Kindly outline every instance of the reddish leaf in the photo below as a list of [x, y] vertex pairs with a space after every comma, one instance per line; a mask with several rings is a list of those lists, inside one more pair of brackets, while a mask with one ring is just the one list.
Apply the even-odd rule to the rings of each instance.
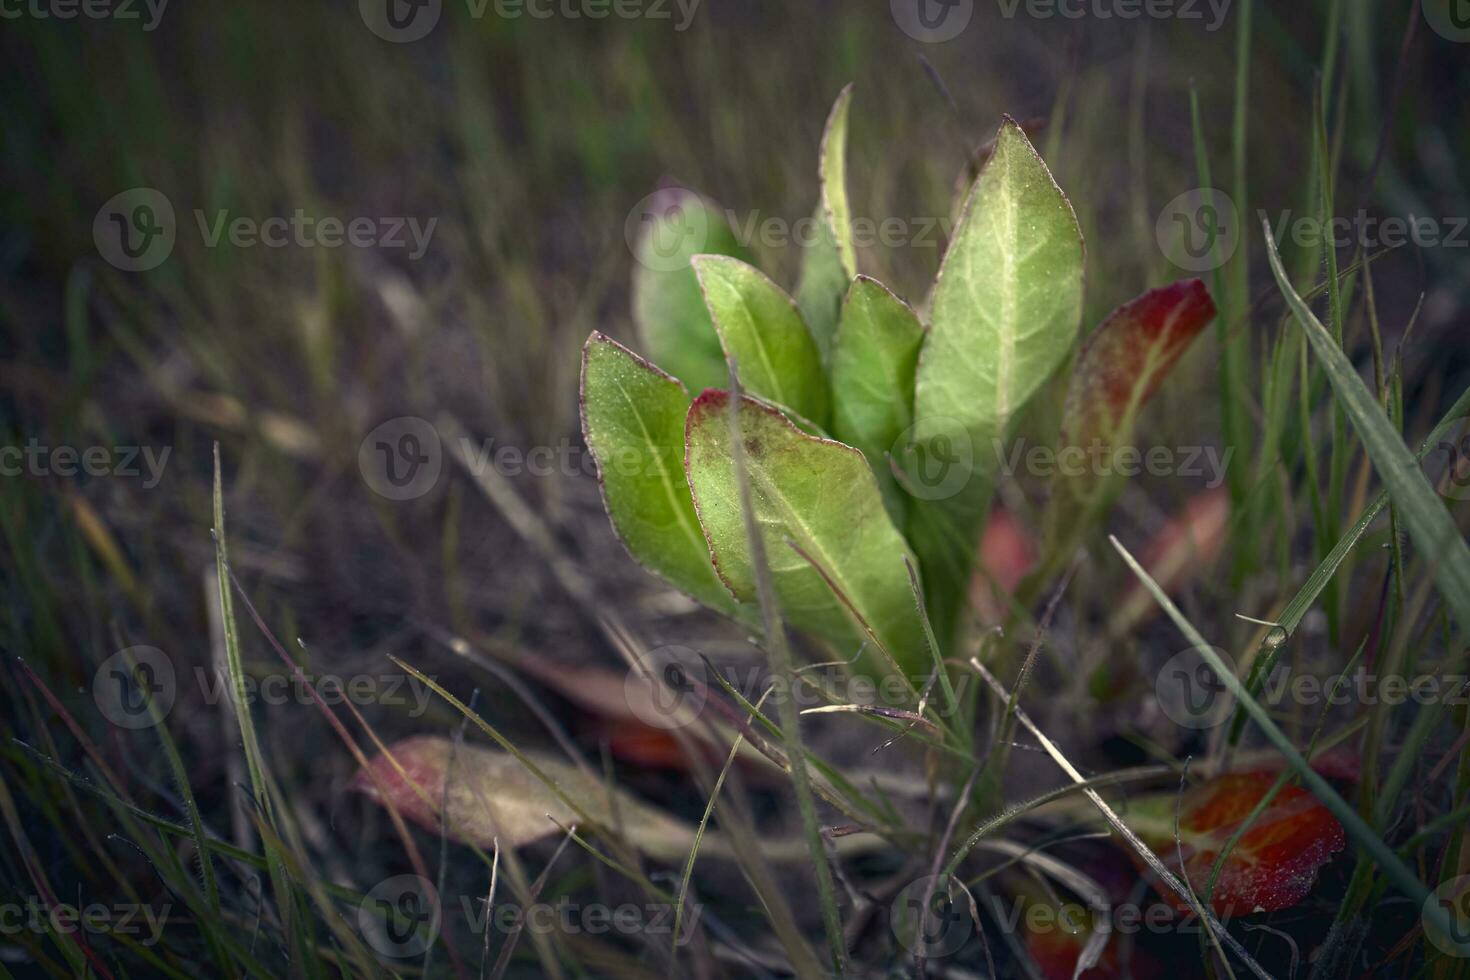
[[[1141, 562], [1166, 593], [1175, 595], [1208, 570], [1220, 553], [1225, 542], [1230, 510], [1228, 493], [1223, 487], [1200, 493], [1190, 498], [1176, 515], [1168, 520], [1141, 551]], [[1110, 624], [1110, 633], [1115, 636], [1127, 634], [1159, 611], [1158, 604], [1137, 579], [1133, 578], [1129, 582]]]
[[1060, 928], [1039, 930], [1027, 927], [1026, 949], [1045, 980], [1073, 980], [1076, 976], [1083, 980], [1123, 980], [1126, 976], [1138, 980], [1149, 980], [1163, 976], [1162, 964], [1142, 950], [1135, 947], [1125, 969], [1119, 951], [1120, 944], [1116, 937], [1110, 938], [1097, 963], [1079, 975], [1074, 972], [1087, 938], [1086, 933], [1073, 934]]
[[978, 569], [971, 582], [971, 600], [987, 622], [1001, 620], [1006, 615], [1005, 597], [1010, 595], [1033, 568], [1037, 559], [1037, 547], [1031, 532], [1007, 510], [998, 506], [992, 510], [980, 545]]
[[[1215, 316], [1215, 306], [1204, 284], [1196, 278], [1153, 289], [1113, 311], [1091, 336], [1079, 354], [1063, 409], [1059, 463], [1066, 463], [1055, 482], [1047, 524], [1051, 543], [1064, 549], [1098, 516], [1117, 488], [1113, 475], [1136, 472], [1141, 462], [1131, 441], [1139, 409], [1154, 395], [1169, 372], [1193, 340]], [[1078, 458], [1089, 462], [1078, 466]]]
[[1112, 312], [1087, 341], [1079, 355], [1064, 409], [1062, 445], [1085, 445], [1095, 438], [1114, 445], [1127, 438], [1136, 411], [1155, 393], [1172, 366], [1215, 315], [1215, 306], [1202, 280], [1190, 279], [1153, 289]]
[[[1115, 918], [1127, 905], [1136, 878], [1126, 857], [1108, 850], [1086, 865], [1086, 874], [1102, 887], [1112, 905], [1113, 921], [1099, 924], [1091, 911], [1079, 898], [1058, 906], [1057, 894], [1045, 892], [1033, 882], [1012, 886], [1021, 913], [1018, 921], [1024, 933], [1026, 951], [1045, 980], [1119, 980], [1128, 976], [1136, 980], [1152, 980], [1163, 975], [1160, 962], [1138, 943], [1143, 910], [1133, 924]], [[1076, 969], [1099, 925], [1108, 933], [1107, 939], [1094, 964], [1079, 974]], [[1132, 946], [1124, 940], [1125, 935], [1133, 940]]]
[[[1309, 893], [1319, 868], [1346, 844], [1342, 826], [1311, 793], [1295, 785], [1284, 786], [1231, 850], [1218, 878], [1210, 906], [1221, 916], [1285, 909], [1298, 903]], [[1202, 892], [1219, 851], [1273, 785], [1277, 774], [1269, 772], [1225, 773], [1183, 793], [1158, 793], [1131, 802], [1123, 818], [1177, 875], [1182, 851], [1186, 876], [1198, 893]], [[1184, 910], [1183, 899], [1154, 882], [1166, 898]], [[1179, 836], [1177, 845], [1174, 831], [1177, 806]]]

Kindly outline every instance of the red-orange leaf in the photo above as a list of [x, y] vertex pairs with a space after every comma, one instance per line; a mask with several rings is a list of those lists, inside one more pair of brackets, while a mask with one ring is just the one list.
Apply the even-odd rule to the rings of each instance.
[[[1218, 915], [1225, 916], [1283, 909], [1299, 903], [1310, 891], [1318, 871], [1345, 842], [1343, 827], [1311, 793], [1295, 785], [1284, 786], [1231, 850], [1217, 881], [1210, 905]], [[1186, 791], [1181, 799], [1177, 793], [1160, 793], [1132, 801], [1123, 818], [1177, 875], [1180, 871], [1180, 853], [1187, 878], [1198, 893], [1202, 893], [1219, 852], [1271, 787], [1278, 776], [1272, 772], [1226, 773]], [[1186, 903], [1170, 890], [1165, 895], [1183, 909]], [[1178, 844], [1174, 834], [1176, 806], [1178, 814]]]
[[1090, 337], [1078, 357], [1064, 409], [1062, 445], [1085, 445], [1096, 438], [1114, 446], [1127, 438], [1134, 413], [1155, 393], [1172, 366], [1215, 315], [1215, 305], [1201, 279], [1190, 279], [1153, 289], [1115, 310]]
[[1154, 395], [1169, 372], [1193, 340], [1215, 316], [1216, 308], [1203, 282], [1193, 278], [1151, 290], [1115, 310], [1089, 338], [1078, 357], [1064, 405], [1058, 467], [1047, 524], [1051, 547], [1068, 550], [1078, 535], [1097, 519], [1116, 491], [1118, 478], [1141, 473], [1147, 454], [1132, 444], [1133, 430], [1140, 408]]

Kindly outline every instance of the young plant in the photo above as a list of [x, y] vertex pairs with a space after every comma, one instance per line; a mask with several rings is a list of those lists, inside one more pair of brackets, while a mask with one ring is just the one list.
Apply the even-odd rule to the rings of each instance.
[[[749, 263], [719, 209], [690, 191], [664, 191], [637, 247], [633, 313], [649, 361], [595, 331], [583, 353], [582, 421], [612, 523], [634, 557], [697, 600], [754, 627], [756, 575], [742, 518], [730, 445], [728, 376], [738, 375], [743, 456], [776, 595], [786, 622], [836, 646], [845, 659], [863, 645], [860, 670], [925, 678], [964, 624], [968, 591], [1005, 439], [1032, 398], [1074, 352], [1082, 313], [1083, 241], [1072, 207], [1019, 125], [1007, 116], [966, 198], [927, 303], [927, 318], [859, 268], [845, 178], [850, 87], [842, 92], [828, 119], [819, 159], [818, 239], [805, 253], [796, 300]], [[1112, 314], [1089, 343], [1074, 374], [1061, 439], [1124, 446], [1140, 408], [1215, 311], [1204, 284], [1190, 280], [1150, 292]], [[1050, 567], [1099, 521], [1115, 489], [1072, 477], [1058, 481], [1052, 493]], [[924, 601], [913, 593], [915, 569]]]

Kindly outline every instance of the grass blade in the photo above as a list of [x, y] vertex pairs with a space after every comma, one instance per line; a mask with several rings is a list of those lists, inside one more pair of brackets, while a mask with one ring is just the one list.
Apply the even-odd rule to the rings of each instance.
[[[742, 400], [734, 361], [730, 365], [730, 449], [736, 486], [744, 523], [768, 652], [773, 672], [783, 680], [788, 691], [796, 690], [797, 679], [765, 550], [765, 542], [756, 518], [745, 462], [745, 448], [741, 433], [740, 409]], [[777, 705], [784, 734], [794, 792], [815, 875], [828, 940], [836, 971], [840, 976], [844, 971], [846, 959], [843, 931], [837, 906], [835, 886], [818, 822], [805, 752], [800, 734], [798, 706], [792, 698], [784, 697]]]
[[[264, 776], [262, 755], [250, 710], [251, 699], [240, 653], [238, 628], [234, 612], [230, 581], [224, 515], [220, 452], [218, 441], [213, 448], [213, 529], [221, 619], [223, 624], [230, 680], [247, 766], [254, 803], [269, 826], [275, 827], [274, 808]], [[283, 934], [290, 935], [289, 924], [293, 902], [284, 863], [279, 853], [267, 843], [266, 852], [269, 874], [282, 922]]]
[[1358, 432], [1368, 456], [1379, 475], [1413, 541], [1430, 563], [1437, 586], [1462, 629], [1470, 629], [1470, 551], [1451, 517], [1371, 391], [1366, 386], [1341, 348], [1294, 290], [1285, 274], [1269, 225], [1264, 226], [1267, 251], [1278, 286], [1326, 371], [1330, 384]]

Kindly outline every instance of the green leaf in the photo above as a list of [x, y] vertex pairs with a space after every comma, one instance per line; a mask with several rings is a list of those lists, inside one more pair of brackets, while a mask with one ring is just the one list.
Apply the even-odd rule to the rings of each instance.
[[750, 392], [784, 407], [816, 426], [826, 428], [828, 415], [827, 382], [816, 345], [792, 299], [765, 275], [745, 262], [723, 256], [699, 255], [692, 262], [727, 360], [733, 360], [738, 366], [740, 381]]
[[818, 205], [813, 218], [815, 237], [804, 249], [796, 296], [797, 305], [824, 359], [830, 356], [832, 337], [837, 329], [843, 294], [849, 280], [845, 275], [831, 229], [826, 225], [822, 206]]
[[1335, 394], [1356, 429], [1371, 463], [1385, 486], [1413, 542], [1431, 566], [1437, 586], [1462, 630], [1470, 630], [1470, 548], [1400, 435], [1341, 348], [1292, 287], [1284, 271], [1268, 224], [1263, 224], [1271, 267], [1283, 296], [1323, 366]]
[[632, 308], [640, 342], [651, 358], [696, 392], [725, 384], [726, 370], [723, 353], [689, 259], [698, 254], [720, 254], [748, 258], [723, 212], [700, 196], [681, 188], [670, 188], [652, 194], [639, 214], [643, 223], [634, 246], [635, 262], [632, 280]]
[[850, 83], [839, 94], [826, 123], [819, 153], [820, 198], [813, 219], [817, 237], [804, 253], [797, 293], [797, 302], [824, 359], [830, 355], [831, 339], [838, 323], [840, 306], [849, 282], [857, 275], [857, 257], [852, 235], [852, 218], [846, 183], [846, 148], [848, 119], [853, 87]]
[[863, 452], [875, 474], [889, 512], [897, 523], [903, 520], [905, 499], [893, 477], [887, 454], [912, 423], [914, 372], [925, 330], [912, 310], [877, 280], [858, 275], [846, 295], [832, 349], [831, 362], [834, 436]]
[[[905, 672], [917, 677], [927, 674], [930, 660], [904, 562], [910, 550], [885, 511], [873, 474], [861, 454], [847, 445], [803, 433], [774, 408], [750, 398], [741, 399], [740, 419], [746, 470], [776, 592], [784, 616], [797, 627], [826, 638], [850, 651], [856, 649], [864, 635], [834, 590], [840, 590]], [[718, 574], [737, 598], [750, 603], [756, 599], [755, 574], [745, 531], [730, 448], [729, 393], [707, 390], [691, 406], [686, 427], [686, 467], [697, 510]], [[869, 668], [888, 674], [886, 661], [870, 654]], [[797, 547], [822, 568], [820, 572], [797, 551]]]
[[628, 550], [638, 561], [696, 599], [731, 615], [737, 607], [713, 571], [683, 469], [684, 420], [691, 400], [681, 383], [602, 334], [594, 331], [584, 346], [581, 389], [583, 435], [597, 465], [604, 503], [612, 523]]
[[1082, 310], [1083, 242], [1073, 209], [1018, 124], [1007, 116], [997, 136], [994, 151], [975, 181], [932, 291], [930, 331], [920, 356], [915, 389], [915, 457], [904, 466], [916, 478], [924, 457], [970, 463], [973, 471], [957, 490], [928, 493], [911, 512], [910, 526], [924, 569], [931, 610], [942, 639], [952, 626], [975, 550], [975, 540], [986, 511], [997, 446], [1008, 424], [1072, 350]]

